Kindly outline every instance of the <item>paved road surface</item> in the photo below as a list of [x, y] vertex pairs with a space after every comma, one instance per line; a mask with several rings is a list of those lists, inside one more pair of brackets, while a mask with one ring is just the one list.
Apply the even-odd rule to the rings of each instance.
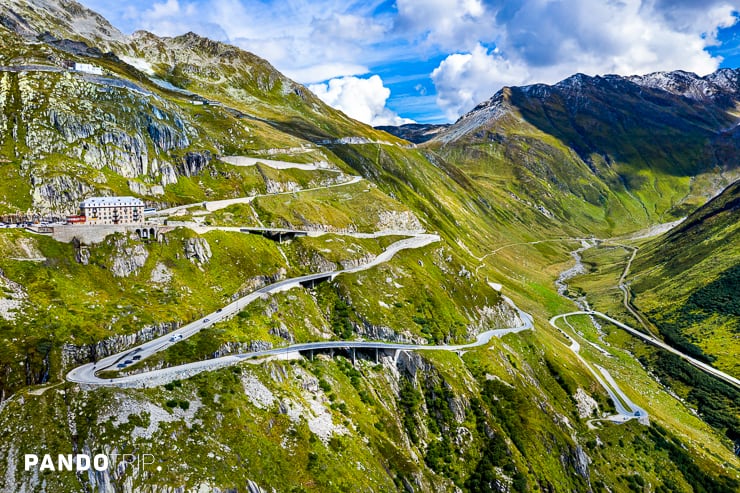
[[222, 209], [234, 204], [245, 203], [250, 203], [257, 198], [262, 197], [270, 197], [282, 195], [290, 195], [298, 193], [321, 190], [358, 183], [363, 179], [361, 176], [351, 176], [351, 180], [326, 186], [309, 188], [293, 191], [283, 192], [271, 194], [258, 194], [258, 195], [213, 201], [207, 201], [182, 205], [156, 211], [151, 217], [173, 214], [177, 212], [185, 211], [190, 208], [198, 206], [205, 206], [206, 209], [211, 212]]
[[330, 167], [327, 162], [307, 163], [299, 163], [242, 156], [224, 156], [219, 159], [226, 163], [236, 166], [241, 166], [245, 167], [254, 166], [259, 163], [275, 169], [295, 169], [315, 171], [326, 171], [342, 173], [341, 169]]
[[[440, 240], [439, 236], [431, 234], [420, 234], [413, 237], [396, 241], [369, 263], [354, 268], [307, 275], [280, 281], [261, 288], [202, 318], [166, 335], [140, 345], [136, 347], [102, 359], [96, 363], [85, 364], [68, 372], [67, 379], [74, 382], [92, 385], [139, 385], [146, 382], [150, 376], [160, 377], [164, 374], [171, 375], [173, 379], [193, 371], [197, 372], [235, 362], [248, 357], [279, 354], [298, 350], [304, 346], [281, 348], [269, 351], [209, 360], [166, 369], [156, 372], [150, 372], [111, 380], [98, 378], [95, 373], [108, 369], [115, 370], [119, 364], [136, 356], [142, 361], [155, 354], [195, 334], [214, 323], [236, 314], [252, 302], [267, 295], [291, 289], [307, 282], [330, 279], [342, 274], [366, 270], [389, 260], [400, 250], [420, 248]], [[345, 347], [349, 344], [358, 344], [354, 347], [375, 347], [391, 349], [401, 347], [385, 345], [381, 343], [337, 342], [317, 342], [314, 348]], [[523, 320], [531, 327], [531, 317], [523, 313]], [[468, 346], [449, 346], [450, 351]], [[417, 349], [421, 346], [402, 346], [409, 349]], [[494, 330], [487, 340], [479, 343], [484, 343], [496, 334]], [[369, 346], [363, 344], [376, 344]]]
[[647, 424], [648, 420], [648, 413], [643, 409], [636, 405], [627, 397], [608, 372], [607, 370], [597, 365], [593, 365], [599, 369], [600, 373], [595, 370], [580, 354], [580, 344], [571, 336], [558, 327], [556, 323], [559, 319], [563, 319], [575, 334], [575, 330], [566, 319], [571, 313], [555, 316], [550, 319], [549, 323], [570, 341], [569, 350], [570, 348], [579, 360], [590, 372], [599, 383], [605, 390], [614, 404], [617, 414], [605, 418], [605, 420], [618, 423], [622, 423], [632, 419], [638, 419], [643, 423]]
[[705, 372], [722, 380], [740, 390], [740, 379], [725, 373], [705, 363], [695, 359], [685, 354], [660, 340], [631, 327], [600, 312], [594, 311], [577, 311], [556, 316], [550, 320], [576, 315], [589, 315], [599, 317], [617, 326], [655, 346], [670, 352], [676, 355]]

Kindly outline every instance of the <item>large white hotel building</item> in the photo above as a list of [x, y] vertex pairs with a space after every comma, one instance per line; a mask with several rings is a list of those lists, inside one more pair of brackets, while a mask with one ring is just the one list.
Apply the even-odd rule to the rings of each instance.
[[85, 224], [137, 224], [143, 222], [144, 202], [138, 198], [127, 196], [122, 197], [92, 197], [85, 200], [80, 204], [81, 215], [85, 217]]

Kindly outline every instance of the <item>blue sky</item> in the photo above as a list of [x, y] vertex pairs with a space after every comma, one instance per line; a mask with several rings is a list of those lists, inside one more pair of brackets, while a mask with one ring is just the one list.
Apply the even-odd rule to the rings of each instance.
[[505, 86], [556, 82], [578, 71], [591, 75], [614, 73], [625, 75], [680, 69], [705, 74], [722, 67], [740, 68], [740, 0], [372, 0], [356, 2], [333, 0], [194, 0], [80, 0], [103, 15], [126, 34], [141, 28], [167, 37], [190, 31], [236, 45], [267, 59], [286, 75], [306, 85], [326, 102], [370, 124], [397, 124], [412, 121], [435, 123], [452, 121]]

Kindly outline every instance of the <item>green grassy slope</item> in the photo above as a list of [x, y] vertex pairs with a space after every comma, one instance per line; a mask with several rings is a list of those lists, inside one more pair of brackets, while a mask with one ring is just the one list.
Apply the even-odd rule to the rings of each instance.
[[740, 349], [737, 339], [740, 332], [737, 283], [740, 260], [740, 182], [735, 182], [707, 204], [690, 215], [681, 225], [642, 248], [634, 263], [631, 288], [635, 296], [635, 304], [644, 313], [665, 333], [696, 345], [713, 360], [717, 366], [735, 375], [740, 374], [740, 365], [736, 357]]
[[[690, 190], [688, 177], [670, 178], [648, 169], [645, 183], [634, 189], [609, 187], [617, 172], [594, 182], [587, 163], [562, 140], [530, 124], [510, 123], [504, 140], [460, 146], [415, 148], [335, 112], [251, 54], [192, 35], [163, 40], [142, 32], [120, 49], [149, 61], [158, 77], [223, 104], [194, 106], [191, 96], [157, 87], [141, 72], [113, 56], [78, 58], [103, 66], [112, 76], [139, 84], [149, 96], [68, 74], [5, 74], [2, 90], [3, 169], [10, 179], [0, 187], [7, 210], [26, 210], [32, 203], [33, 177], [73, 176], [84, 194], [125, 192], [131, 180], [150, 186], [161, 183], [161, 174], [116, 172], [115, 161], [85, 165], [85, 152], [111, 132], [142, 137], [148, 164], [168, 162], [177, 168], [177, 182], [163, 185], [165, 195], [139, 194], [151, 201], [187, 203], [266, 191], [266, 179], [309, 186], [319, 174], [226, 166], [219, 155], [250, 154], [302, 161], [324, 159], [366, 180], [350, 187], [256, 199], [253, 210], [267, 223], [376, 230], [383, 214], [412, 212], [427, 231], [440, 233], [442, 241], [419, 250], [401, 252], [386, 264], [308, 289], [297, 289], [260, 300], [229, 321], [219, 323], [141, 365], [171, 365], [254, 347], [330, 338], [402, 339], [447, 342], [470, 340], [479, 330], [506, 325], [510, 316], [489, 281], [503, 283], [504, 293], [535, 318], [536, 330], [512, 335], [465, 353], [400, 354], [397, 361], [364, 353], [356, 368], [341, 354], [289, 362], [246, 363], [151, 389], [85, 389], [63, 382], [65, 370], [96, 356], [90, 352], [130, 347], [141, 327], [169, 328], [195, 319], [268, 282], [377, 255], [393, 238], [358, 240], [332, 235], [277, 244], [259, 236], [215, 231], [199, 236], [183, 228], [168, 232], [161, 243], [143, 243], [119, 235], [89, 248], [87, 264], [73, 246], [24, 232], [5, 230], [0, 234], [0, 268], [7, 279], [23, 286], [26, 298], [15, 321], [0, 319], [2, 396], [14, 395], [0, 411], [1, 488], [16, 491], [81, 491], [101, 480], [67, 474], [33, 477], [14, 466], [32, 446], [54, 454], [79, 450], [153, 453], [163, 471], [127, 469], [112, 479], [114, 485], [144, 491], [244, 489], [247, 479], [278, 491], [575, 491], [626, 491], [640, 487], [687, 492], [711, 485], [715, 491], [734, 491], [738, 465], [720, 431], [710, 428], [656, 382], [629, 353], [615, 349], [614, 359], [604, 363], [657, 424], [647, 429], [634, 424], [593, 428], [575, 412], [574, 395], [580, 387], [600, 405], [597, 415], [612, 411], [606, 395], [546, 321], [550, 316], [574, 308], [552, 285], [580, 236], [630, 230], [662, 218]], [[0, 39], [3, 64], [21, 57], [70, 57], [56, 45], [26, 44], [5, 29]], [[22, 110], [38, 124], [34, 133], [55, 150], [35, 155], [25, 133], [18, 142], [10, 138], [22, 95], [28, 103]], [[213, 256], [206, 260], [185, 259], [188, 244], [207, 241]], [[145, 260], [127, 276], [116, 277], [117, 259], [134, 255]], [[88, 117], [100, 126], [69, 143], [64, 134]], [[252, 214], [236, 205], [213, 216], [232, 225]], [[186, 166], [188, 153], [208, 151], [213, 159], [196, 172]], [[68, 123], [55, 128], [46, 110], [63, 105]], [[187, 146], [161, 146], [179, 136], [188, 138]], [[100, 97], [99, 109], [88, 114], [85, 105]], [[363, 137], [359, 144], [335, 141], [346, 136]], [[64, 88], [72, 90], [73, 102], [61, 97]], [[544, 238], [563, 241], [521, 245]], [[162, 125], [150, 133], [150, 120]]]

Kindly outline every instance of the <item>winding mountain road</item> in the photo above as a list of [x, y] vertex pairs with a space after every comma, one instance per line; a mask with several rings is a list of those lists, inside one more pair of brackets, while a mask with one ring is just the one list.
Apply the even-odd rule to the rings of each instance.
[[559, 319], [577, 315], [584, 315], [595, 316], [603, 319], [639, 338], [652, 345], [672, 353], [686, 361], [697, 368], [713, 376], [722, 380], [740, 390], [740, 380], [709, 365], [685, 354], [662, 341], [625, 324], [607, 315], [597, 311], [576, 311], [568, 313], [557, 315], [550, 320], [551, 325], [558, 327], [553, 323]]
[[420, 248], [440, 240], [439, 235], [421, 234], [394, 243], [369, 263], [354, 268], [297, 277], [277, 282], [259, 289], [240, 299], [202, 318], [166, 335], [119, 353], [107, 357], [95, 363], [89, 363], [76, 368], [67, 374], [67, 380], [89, 386], [144, 387], [160, 385], [175, 379], [187, 378], [203, 371], [209, 371], [231, 365], [247, 359], [287, 354], [300, 351], [342, 348], [393, 350], [436, 350], [457, 351], [487, 344], [492, 338], [534, 328], [532, 316], [517, 308], [509, 298], [502, 298], [516, 309], [522, 322], [520, 326], [490, 330], [480, 334], [475, 342], [461, 345], [426, 345], [363, 341], [325, 341], [299, 344], [262, 351], [245, 353], [206, 360], [110, 379], [98, 377], [97, 373], [106, 370], [115, 370], [121, 362], [138, 357], [137, 361], [142, 361], [201, 331], [214, 323], [236, 314], [252, 302], [267, 295], [291, 289], [311, 281], [332, 279], [338, 275], [366, 270], [389, 260], [398, 252], [405, 249]]
[[565, 337], [570, 341], [569, 349], [574, 353], [579, 360], [589, 371], [607, 393], [614, 404], [617, 414], [604, 418], [605, 420], [620, 423], [633, 419], [638, 419], [642, 423], [647, 424], [649, 418], [647, 412], [630, 400], [614, 380], [606, 369], [598, 365], [593, 365], [599, 370], [598, 372], [584, 359], [580, 353], [580, 344], [571, 336], [557, 326], [556, 322], [562, 318], [575, 335], [576, 332], [572, 325], [568, 322], [567, 317], [575, 313], [562, 314], [552, 317], [549, 322], [551, 326], [555, 328]]
[[360, 176], [350, 176], [350, 180], [321, 187], [315, 187], [292, 191], [282, 192], [270, 194], [259, 194], [251, 196], [211, 201], [206, 201], [182, 205], [156, 211], [151, 217], [164, 216], [168, 216], [180, 212], [184, 212], [193, 207], [200, 206], [205, 207], [207, 211], [212, 212], [225, 208], [231, 205], [243, 203], [249, 204], [256, 199], [262, 197], [270, 197], [282, 195], [289, 195], [313, 191], [324, 190], [324, 189], [350, 185], [357, 183], [364, 179]]

